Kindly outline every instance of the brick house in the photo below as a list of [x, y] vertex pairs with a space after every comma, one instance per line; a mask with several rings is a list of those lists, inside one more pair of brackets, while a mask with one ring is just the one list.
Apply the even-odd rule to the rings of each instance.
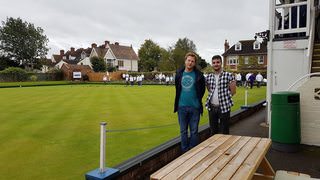
[[230, 48], [229, 44], [226, 39], [224, 44], [225, 52], [222, 54], [223, 58], [223, 65], [225, 70], [233, 72], [261, 72], [265, 74], [267, 70], [267, 44], [266, 42], [262, 42], [262, 43], [257, 40], [244, 40], [240, 41], [235, 44]]

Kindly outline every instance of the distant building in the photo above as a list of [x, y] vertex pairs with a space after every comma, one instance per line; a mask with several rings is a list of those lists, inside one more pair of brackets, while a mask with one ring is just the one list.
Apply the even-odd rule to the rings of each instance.
[[106, 64], [112, 67], [116, 67], [117, 70], [134, 71], [138, 71], [138, 63], [139, 59], [137, 55], [131, 46], [127, 46], [121, 45], [117, 42], [111, 45], [109, 41], [104, 41], [106, 42], [98, 47], [96, 43], [92, 43], [90, 48], [85, 49], [81, 48], [76, 50], [72, 47], [65, 54], [64, 50], [60, 50], [60, 54], [53, 54], [51, 59], [52, 63], [54, 63], [56, 68], [61, 69], [63, 64], [70, 64], [87, 65], [93, 68], [89, 58], [94, 57], [94, 56], [103, 58], [105, 60]]
[[226, 39], [224, 45], [225, 51], [222, 55], [223, 57], [223, 61], [224, 69], [225, 69], [232, 72], [266, 72], [267, 68], [267, 44], [263, 42], [264, 43], [262, 43], [257, 40], [244, 40], [240, 41], [235, 44], [230, 48], [229, 44]]

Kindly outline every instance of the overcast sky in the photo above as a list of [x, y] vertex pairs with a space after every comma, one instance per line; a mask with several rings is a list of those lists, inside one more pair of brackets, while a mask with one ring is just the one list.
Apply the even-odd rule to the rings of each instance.
[[201, 57], [209, 61], [213, 55], [223, 53], [225, 38], [232, 45], [240, 40], [254, 39], [254, 33], [268, 29], [268, 0], [183, 0], [91, 0], [87, 1], [79, 0], [0, 0], [0, 20], [5, 21], [7, 17], [20, 18], [42, 28], [49, 39], [49, 44], [50, 50], [47, 56], [49, 57], [53, 54], [59, 54], [59, 49], [69, 50], [70, 47], [81, 48], [79, 47], [88, 48], [93, 42], [99, 45], [103, 44], [106, 39], [112, 43], [117, 42], [124, 45], [132, 45], [136, 53], [146, 39], [151, 39], [166, 50], [169, 46], [173, 46], [178, 39], [186, 37], [194, 42]]

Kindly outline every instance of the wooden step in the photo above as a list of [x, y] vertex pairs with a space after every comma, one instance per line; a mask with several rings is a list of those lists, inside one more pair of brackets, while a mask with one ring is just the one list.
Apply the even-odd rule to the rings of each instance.
[[312, 59], [315, 60], [320, 60], [320, 53], [319, 55], [317, 54], [313, 54]]
[[311, 73], [320, 72], [320, 67], [312, 67], [311, 69]]
[[316, 48], [318, 49], [313, 49], [313, 54], [317, 54], [320, 53], [320, 48]]
[[319, 49], [320, 47], [320, 43], [315, 43], [317, 44], [314, 44], [313, 48], [315, 49]]
[[320, 60], [315, 60], [313, 61], [312, 62], [312, 67], [320, 67]]

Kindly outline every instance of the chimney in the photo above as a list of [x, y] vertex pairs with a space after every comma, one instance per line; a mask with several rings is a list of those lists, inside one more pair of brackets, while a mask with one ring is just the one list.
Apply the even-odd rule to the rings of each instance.
[[224, 47], [224, 52], [225, 52], [230, 48], [229, 44], [227, 40], [225, 40]]
[[119, 45], [119, 42], [115, 42], [115, 45]]
[[76, 48], [72, 47], [70, 48], [71, 52], [74, 52], [76, 50], [74, 49]]
[[63, 56], [64, 54], [64, 50], [60, 50], [60, 55]]
[[106, 40], [105, 43], [105, 47], [107, 47], [107, 45], [111, 42]]
[[91, 45], [92, 48], [96, 48], [97, 46], [97, 44], [93, 43]]

